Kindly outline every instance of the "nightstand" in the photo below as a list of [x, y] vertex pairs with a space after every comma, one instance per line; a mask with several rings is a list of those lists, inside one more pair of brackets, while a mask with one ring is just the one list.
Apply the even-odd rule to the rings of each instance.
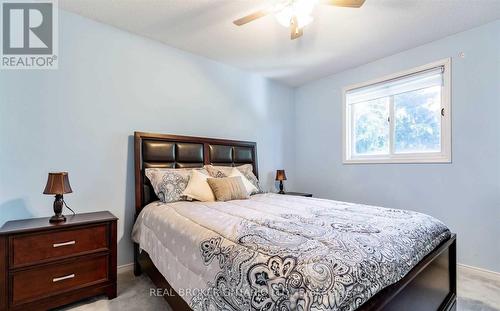
[[45, 310], [74, 302], [86, 298], [98, 295], [105, 295], [110, 299], [116, 298], [117, 248], [117, 218], [109, 212], [96, 212], [67, 216], [67, 222], [55, 224], [49, 223], [49, 218], [38, 218], [6, 222], [0, 230], [0, 311], [9, 310]]
[[313, 195], [309, 193], [293, 192], [285, 192], [284, 195], [300, 196], [307, 197], [312, 197]]

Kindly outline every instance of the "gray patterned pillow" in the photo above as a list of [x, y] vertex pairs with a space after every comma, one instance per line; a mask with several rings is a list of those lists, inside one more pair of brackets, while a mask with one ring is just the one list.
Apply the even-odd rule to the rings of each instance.
[[[236, 167], [259, 191], [251, 194], [259, 193], [263, 193], [264, 192], [260, 186], [259, 182], [257, 178], [253, 173], [253, 168], [252, 164], [244, 164]], [[204, 167], [212, 177], [217, 178], [221, 178], [228, 177], [231, 173], [232, 167], [228, 166], [221, 166], [205, 165]]]
[[[168, 203], [187, 200], [187, 198], [182, 194], [188, 185], [191, 169], [178, 169], [156, 168], [147, 168], [144, 173], [151, 182], [155, 193], [161, 202]], [[205, 174], [209, 174], [206, 170], [202, 168], [197, 169]]]

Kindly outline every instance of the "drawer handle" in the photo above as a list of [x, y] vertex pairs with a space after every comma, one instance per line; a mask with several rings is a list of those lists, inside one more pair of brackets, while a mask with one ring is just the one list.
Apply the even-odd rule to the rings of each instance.
[[61, 243], [57, 243], [53, 244], [53, 248], [57, 248], [59, 247], [72, 245], [76, 244], [76, 241], [72, 240], [74, 241], [70, 241]]
[[52, 282], [53, 280], [54, 284], [55, 282], [59, 282], [64, 280], [71, 279], [75, 277], [75, 274], [71, 274], [69, 275], [56, 278], [53, 278]]

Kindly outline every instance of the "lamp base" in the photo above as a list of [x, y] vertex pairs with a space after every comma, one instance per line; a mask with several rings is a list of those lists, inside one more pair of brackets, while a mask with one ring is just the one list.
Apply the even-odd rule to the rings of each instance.
[[49, 221], [51, 223], [59, 223], [64, 222], [66, 221], [66, 217], [62, 214], [63, 206], [64, 202], [62, 194], [58, 194], [55, 196], [55, 200], [53, 206], [55, 215], [50, 218]]
[[66, 217], [63, 215], [56, 215], [52, 216], [49, 220], [50, 223], [61, 223], [66, 221]]
[[283, 182], [284, 181], [280, 180], [279, 189], [281, 190], [277, 193], [280, 194], [285, 194], [284, 189]]

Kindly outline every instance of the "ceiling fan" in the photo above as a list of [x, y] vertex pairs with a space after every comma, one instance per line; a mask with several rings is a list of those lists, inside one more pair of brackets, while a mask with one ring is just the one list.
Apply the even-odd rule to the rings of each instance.
[[274, 14], [280, 24], [290, 28], [291, 36], [291, 40], [297, 39], [303, 35], [303, 28], [310, 23], [314, 19], [311, 15], [313, 10], [317, 4], [323, 4], [336, 6], [340, 7], [359, 8], [364, 4], [365, 0], [277, 0], [275, 4], [269, 8], [263, 9], [250, 14], [232, 22], [237, 26], [241, 26], [260, 18], [270, 14]]

